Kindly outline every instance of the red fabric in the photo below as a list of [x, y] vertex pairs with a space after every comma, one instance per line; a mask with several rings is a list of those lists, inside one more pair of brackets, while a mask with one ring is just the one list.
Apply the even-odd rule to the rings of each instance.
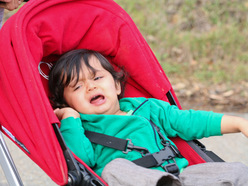
[[191, 147], [188, 143], [184, 141], [180, 138], [177, 137], [175, 138], [170, 139], [177, 145], [177, 147], [181, 153], [183, 157], [184, 156], [189, 162], [189, 166], [192, 165], [203, 163], [207, 162], [193, 149]]
[[[110, 0], [31, 0], [6, 22], [0, 32], [0, 78], [1, 82], [0, 87], [0, 123], [6, 128], [20, 141], [26, 146], [31, 154], [26, 154], [41, 167], [57, 184], [62, 185], [67, 182], [67, 170], [65, 161], [62, 152], [54, 134], [51, 123], [58, 122], [49, 103], [47, 87], [47, 81], [38, 73], [38, 67], [41, 60], [47, 62], [52, 62], [57, 59], [60, 55], [70, 50], [80, 48], [92, 49], [98, 51], [107, 57], [114, 64], [122, 66], [129, 72], [130, 78], [127, 85], [126, 96], [138, 96], [153, 97], [167, 101], [166, 94], [170, 89], [174, 95], [171, 85], [153, 53], [131, 19], [124, 10], [119, 7], [114, 1]], [[179, 139], [180, 143], [186, 143]]]

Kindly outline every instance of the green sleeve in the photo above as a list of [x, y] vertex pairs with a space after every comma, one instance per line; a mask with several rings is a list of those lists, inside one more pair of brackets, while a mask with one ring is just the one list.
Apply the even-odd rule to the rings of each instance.
[[80, 118], [78, 118], [68, 117], [68, 118], [61, 120], [61, 125], [60, 130], [65, 141], [70, 150], [88, 165], [91, 167], [95, 166], [94, 151], [92, 145], [88, 138], [86, 137], [84, 133], [85, 131], [83, 127], [82, 126], [82, 122]]
[[185, 140], [200, 139], [204, 137], [217, 136], [221, 135], [221, 121], [223, 114], [220, 114], [209, 111], [182, 110], [178, 109], [176, 106], [172, 106], [168, 103], [163, 101], [154, 99], [151, 108], [152, 113], [151, 117], [156, 120], [154, 116], [158, 115], [156, 123], [160, 125], [164, 129], [165, 133], [168, 137], [174, 137], [178, 136]]

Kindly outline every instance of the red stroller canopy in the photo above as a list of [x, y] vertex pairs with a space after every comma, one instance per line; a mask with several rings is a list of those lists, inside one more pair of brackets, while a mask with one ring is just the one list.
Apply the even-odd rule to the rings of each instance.
[[[82, 48], [94, 50], [98, 51], [108, 58], [113, 65], [124, 66], [130, 76], [127, 84], [125, 96], [134, 96], [153, 97], [167, 101], [166, 94], [169, 90], [174, 94], [170, 84], [163, 70], [146, 42], [127, 13], [112, 0], [32, 0], [27, 3], [14, 15], [5, 23], [0, 33], [0, 78], [1, 82], [0, 89], [0, 123], [6, 130], [2, 131], [6, 133], [10, 132], [14, 137], [14, 142], [37, 164], [58, 184], [62, 185], [67, 182], [67, 167], [60, 147], [53, 130], [51, 123], [59, 123], [49, 102], [47, 88], [47, 80], [40, 75], [38, 68], [45, 64], [39, 62], [53, 62], [62, 54], [73, 49]], [[42, 72], [47, 71], [43, 69]]]

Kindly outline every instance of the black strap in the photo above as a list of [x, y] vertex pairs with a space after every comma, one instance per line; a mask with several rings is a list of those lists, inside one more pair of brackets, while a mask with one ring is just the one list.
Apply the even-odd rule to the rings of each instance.
[[108, 147], [116, 149], [121, 151], [125, 151], [127, 148], [128, 140], [126, 140], [119, 138], [103, 134], [95, 132], [89, 131], [86, 130], [85, 133], [86, 137], [93, 143], [102, 145]]
[[148, 155], [147, 155], [143, 157], [132, 161], [134, 163], [137, 165], [147, 168], [155, 167], [158, 163], [154, 157], [153, 158], [152, 154]]
[[135, 150], [139, 152], [143, 155], [144, 155], [150, 152], [146, 149], [147, 148], [136, 146], [135, 147], [130, 139], [127, 139], [127, 140], [104, 134], [90, 131], [88, 131], [86, 129], [85, 133], [86, 137], [93, 143], [102, 145], [108, 147], [113, 148], [119, 150], [124, 152], [122, 153], [127, 153], [132, 150]]

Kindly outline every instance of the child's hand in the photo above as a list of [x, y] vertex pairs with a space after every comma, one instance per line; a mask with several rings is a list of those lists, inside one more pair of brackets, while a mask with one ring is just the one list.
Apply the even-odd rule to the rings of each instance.
[[73, 117], [76, 118], [80, 117], [79, 113], [75, 110], [69, 107], [64, 107], [66, 108], [61, 108], [61, 109], [59, 108], [55, 109], [54, 112], [60, 121], [61, 120], [69, 117]]

